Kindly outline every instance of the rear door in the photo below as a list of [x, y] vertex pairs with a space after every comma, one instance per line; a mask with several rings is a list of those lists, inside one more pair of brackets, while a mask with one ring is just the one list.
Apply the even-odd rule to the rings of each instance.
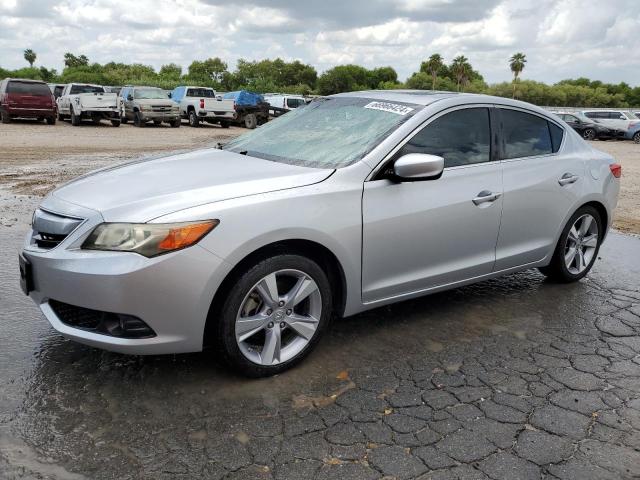
[[496, 252], [496, 271], [521, 266], [541, 260], [555, 248], [555, 242], [567, 214], [581, 195], [583, 188], [585, 171], [583, 160], [570, 152], [564, 153], [561, 148], [565, 131], [558, 124], [532, 112], [508, 107], [498, 108], [501, 131], [501, 157], [503, 161], [504, 195], [503, 213]]
[[495, 249], [502, 207], [502, 176], [500, 163], [495, 156], [495, 137], [491, 136], [490, 107], [480, 106], [453, 109], [437, 116], [405, 143], [394, 155], [391, 161], [407, 153], [427, 153], [445, 157], [445, 169], [440, 179], [411, 182], [398, 182], [382, 177], [365, 183], [363, 195], [363, 221], [362, 296], [365, 303], [421, 291], [488, 274], [492, 271], [495, 259]]

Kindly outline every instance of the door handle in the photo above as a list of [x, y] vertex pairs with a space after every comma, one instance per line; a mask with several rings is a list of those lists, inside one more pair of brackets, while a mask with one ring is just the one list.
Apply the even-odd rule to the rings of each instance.
[[479, 205], [490, 202], [494, 202], [496, 200], [501, 197], [502, 193], [494, 193], [487, 190], [483, 190], [472, 200], [475, 205]]
[[563, 175], [558, 181], [559, 185], [564, 186], [566, 185], [575, 183], [579, 178], [578, 176], [568, 172]]

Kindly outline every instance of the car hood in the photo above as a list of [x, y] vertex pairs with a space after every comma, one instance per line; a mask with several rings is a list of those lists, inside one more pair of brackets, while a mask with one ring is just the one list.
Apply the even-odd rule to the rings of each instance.
[[188, 153], [138, 161], [97, 171], [78, 178], [52, 192], [52, 201], [59, 200], [100, 212], [105, 221], [120, 222], [145, 222], [157, 217], [195, 206], [251, 195], [304, 186], [320, 182], [329, 177], [335, 171], [330, 169], [318, 169], [284, 164], [216, 149], [206, 149]]
[[140, 105], [144, 105], [165, 106], [174, 106], [175, 102], [173, 100], [169, 99], [134, 99], [134, 102]]

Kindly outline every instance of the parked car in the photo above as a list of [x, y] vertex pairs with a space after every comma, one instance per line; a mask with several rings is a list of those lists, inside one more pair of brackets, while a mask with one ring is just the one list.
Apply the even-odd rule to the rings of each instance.
[[624, 110], [613, 109], [611, 110], [586, 110], [582, 112], [589, 118], [597, 121], [602, 124], [622, 131], [626, 134], [628, 130], [639, 124], [640, 124], [640, 120], [632, 113]]
[[48, 85], [53, 95], [56, 100], [60, 97], [64, 88], [66, 84], [55, 84], [49, 83]]
[[633, 140], [635, 143], [640, 144], [640, 123], [630, 127], [625, 134], [625, 138], [631, 140]]
[[126, 123], [131, 120], [138, 127], [145, 127], [148, 122], [152, 121], [154, 124], [159, 125], [163, 122], [169, 123], [172, 127], [177, 128], [181, 126], [181, 121], [178, 105], [170, 99], [164, 91], [156, 87], [124, 86], [119, 93], [122, 100], [121, 115], [122, 122]]
[[236, 113], [234, 122], [238, 124], [243, 125], [247, 128], [252, 129], [268, 121], [269, 115], [269, 104], [264, 99], [262, 95], [244, 90], [239, 91], [229, 92], [223, 95], [223, 100], [233, 100], [234, 104], [234, 108]]
[[209, 123], [217, 123], [224, 128], [228, 128], [235, 115], [234, 100], [223, 100], [221, 96], [218, 96], [214, 89], [206, 87], [186, 86], [179, 86], [169, 93], [169, 97], [178, 104], [180, 110], [180, 114], [183, 119], [188, 119], [190, 127], [198, 127], [201, 121]]
[[581, 112], [555, 112], [559, 117], [580, 134], [585, 140], [604, 139], [621, 138], [625, 136], [625, 131], [600, 124], [597, 120], [593, 120], [587, 117]]
[[264, 97], [266, 102], [268, 102], [270, 106], [269, 110], [271, 115], [275, 117], [294, 109], [307, 104], [307, 100], [303, 96], [283, 94], [265, 94]]
[[275, 375], [297, 363], [314, 348], [333, 316], [348, 316], [376, 307], [538, 266], [544, 274], [560, 282], [576, 282], [589, 272], [610, 227], [619, 192], [621, 168], [612, 157], [591, 147], [576, 132], [539, 107], [510, 99], [480, 95], [393, 90], [356, 92], [330, 96], [283, 116], [224, 145], [222, 150], [208, 149], [106, 169], [68, 183], [47, 196], [36, 209], [21, 257], [21, 284], [56, 330], [72, 340], [122, 353], [155, 354], [198, 351], [213, 345], [230, 365], [250, 376]]
[[10, 122], [12, 118], [31, 118], [41, 121], [45, 120], [47, 124], [51, 125], [55, 124], [56, 118], [56, 107], [54, 98], [49, 88], [45, 82], [34, 80], [6, 78], [0, 82], [0, 121], [5, 124]]
[[104, 87], [99, 85], [79, 83], [70, 83], [65, 86], [60, 96], [57, 100], [58, 112], [58, 119], [63, 120], [69, 116], [72, 126], [79, 126], [84, 119], [90, 119], [96, 126], [102, 119], [109, 120], [114, 127], [120, 127], [120, 100], [116, 94], [106, 92]]

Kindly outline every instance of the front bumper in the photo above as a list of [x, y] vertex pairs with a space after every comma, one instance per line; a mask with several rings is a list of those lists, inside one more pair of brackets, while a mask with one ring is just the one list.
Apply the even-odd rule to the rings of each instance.
[[143, 121], [154, 121], [171, 122], [175, 121], [180, 118], [179, 112], [161, 112], [145, 111], [141, 111]]
[[[33, 290], [29, 294], [55, 329], [64, 336], [78, 342], [116, 352], [132, 354], [158, 354], [192, 352], [202, 350], [205, 323], [213, 295], [230, 269], [222, 260], [198, 245], [150, 259], [134, 253], [90, 251], [67, 247], [62, 244], [50, 250], [40, 252], [31, 245], [31, 233], [29, 233], [22, 254], [30, 264]], [[142, 319], [156, 334], [150, 338], [124, 338], [78, 328], [65, 323], [55, 312], [50, 301], [56, 301], [83, 308], [132, 316]], [[74, 245], [74, 239], [62, 243]]]

